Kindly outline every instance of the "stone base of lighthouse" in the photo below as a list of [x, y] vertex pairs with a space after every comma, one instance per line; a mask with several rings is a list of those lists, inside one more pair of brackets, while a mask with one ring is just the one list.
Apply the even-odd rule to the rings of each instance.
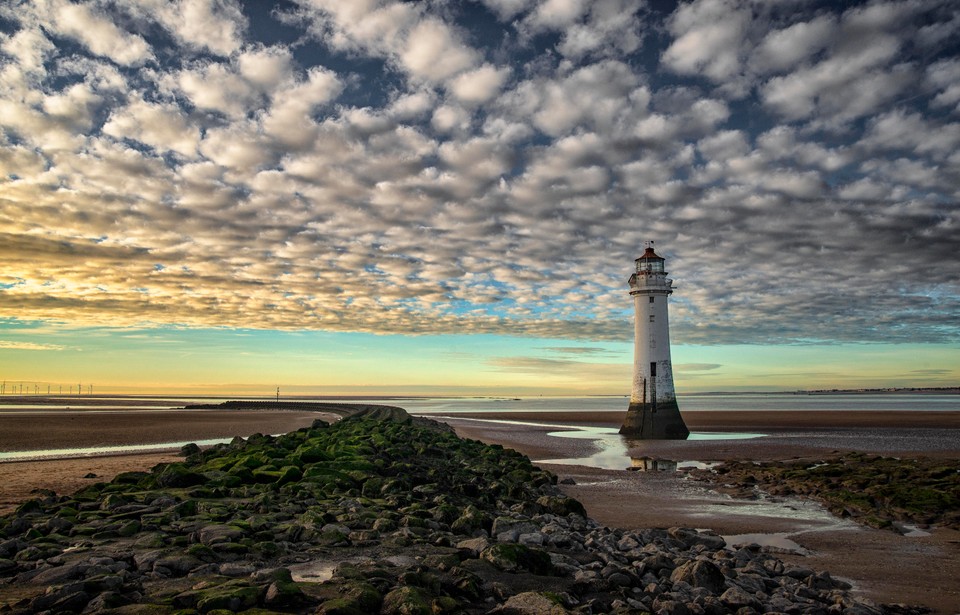
[[676, 401], [668, 401], [655, 404], [631, 402], [622, 426], [619, 431], [621, 435], [634, 439], [663, 439], [686, 440], [690, 433], [682, 418]]

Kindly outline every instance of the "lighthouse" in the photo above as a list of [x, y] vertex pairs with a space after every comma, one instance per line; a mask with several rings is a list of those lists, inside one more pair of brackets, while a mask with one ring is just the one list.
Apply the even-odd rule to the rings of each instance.
[[686, 439], [690, 433], [679, 412], [673, 380], [670, 346], [668, 308], [668, 298], [673, 292], [673, 280], [666, 278], [665, 259], [656, 254], [652, 242], [648, 242], [644, 254], [635, 260], [636, 269], [629, 279], [630, 294], [634, 302], [634, 367], [630, 406], [619, 433], [631, 438], [646, 439]]

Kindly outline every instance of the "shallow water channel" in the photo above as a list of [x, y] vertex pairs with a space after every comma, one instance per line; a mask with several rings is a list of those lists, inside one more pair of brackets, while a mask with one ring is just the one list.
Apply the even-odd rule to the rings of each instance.
[[[635, 467], [642, 460], [629, 457], [629, 440], [620, 435], [617, 428], [603, 427], [572, 426], [570, 430], [549, 432], [547, 436], [592, 440], [599, 450], [588, 457], [541, 460], [536, 460], [541, 463], [572, 465], [580, 465], [605, 469], [619, 470]], [[687, 439], [688, 441], [703, 440], [738, 440], [760, 438], [766, 435], [759, 433], [729, 432], [692, 432]], [[696, 460], [677, 460], [676, 469], [699, 467], [709, 467], [708, 465]]]

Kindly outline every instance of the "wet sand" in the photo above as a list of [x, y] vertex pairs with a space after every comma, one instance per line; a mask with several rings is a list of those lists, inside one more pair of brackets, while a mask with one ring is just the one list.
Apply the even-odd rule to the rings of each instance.
[[[608, 526], [624, 528], [680, 526], [711, 529], [728, 538], [747, 534], [746, 542], [767, 540], [773, 545], [795, 543], [804, 554], [777, 554], [781, 558], [844, 578], [865, 596], [879, 603], [909, 603], [926, 605], [938, 613], [960, 613], [960, 591], [955, 583], [960, 576], [960, 532], [935, 528], [927, 536], [907, 537], [888, 530], [876, 530], [834, 517], [816, 503], [790, 498], [770, 498], [758, 501], [733, 499], [687, 478], [683, 472], [647, 473], [570, 465], [540, 463], [563, 479], [573, 479], [576, 484], [563, 486], [564, 491], [584, 503], [589, 515]], [[858, 450], [890, 455], [928, 455], [960, 459], [960, 423], [959, 412], [887, 412], [825, 413], [683, 412], [690, 430], [752, 432], [767, 434], [762, 438], [743, 440], [628, 442], [627, 447], [632, 456], [648, 455], [676, 460], [717, 461], [727, 459], [774, 460], [796, 458], [818, 459], [837, 450]], [[622, 413], [517, 413], [456, 415], [445, 419], [461, 436], [512, 447], [536, 460], [587, 457], [597, 451], [595, 441], [548, 436], [562, 426], [619, 427]], [[551, 427], [485, 422], [491, 420], [548, 423]], [[930, 445], [935, 430], [939, 446]], [[624, 468], [631, 462], [624, 456]]]
[[0, 411], [0, 452], [103, 446], [116, 446], [148, 443], [183, 442], [238, 436], [245, 437], [254, 433], [281, 434], [308, 426], [317, 418], [323, 418], [319, 413], [293, 410], [176, 410], [172, 409], [114, 410], [103, 408], [76, 410]]
[[[576, 482], [562, 488], [583, 502], [591, 516], [608, 526], [625, 528], [682, 526], [712, 529], [726, 536], [757, 533], [782, 535], [810, 552], [806, 555], [781, 555], [808, 567], [824, 569], [853, 583], [858, 590], [877, 602], [903, 602], [928, 605], [940, 613], [960, 613], [960, 590], [954, 589], [960, 574], [960, 532], [939, 529], [924, 537], [906, 537], [836, 519], [817, 506], [800, 500], [738, 501], [685, 478], [683, 473], [646, 473], [552, 464], [545, 466], [560, 476]], [[885, 454], [921, 454], [960, 458], [960, 412], [882, 412], [828, 413], [683, 412], [692, 431], [762, 432], [767, 436], [754, 440], [735, 440], [631, 443], [629, 452], [685, 460], [819, 458], [835, 450], [863, 450]], [[79, 413], [44, 410], [31, 414], [0, 412], [0, 451], [185, 441], [261, 433], [282, 433], [308, 425], [321, 414], [295, 411], [143, 411], [112, 413], [100, 408]], [[598, 449], [590, 439], [558, 438], [546, 434], [564, 426], [618, 427], [623, 415], [615, 412], [573, 413], [463, 413], [443, 418], [462, 436], [511, 447], [537, 460], [587, 457]], [[158, 463], [176, 461], [176, 454], [166, 452], [0, 463], [0, 513], [9, 511], [38, 488], [69, 494], [94, 481], [107, 480], [120, 471], [148, 470]], [[553, 426], [516, 425], [514, 421], [549, 424]], [[509, 421], [505, 423], [469, 420], [473, 418]], [[930, 445], [935, 432], [939, 446]]]
[[[0, 411], [0, 452], [104, 446], [118, 446], [157, 443], [191, 442], [219, 438], [245, 437], [255, 433], [280, 434], [308, 426], [316, 419], [337, 420], [337, 416], [315, 412], [272, 410], [261, 411], [179, 410], [160, 409], [145, 411], [111, 411], [108, 407], [75, 411], [44, 410], [33, 412]], [[175, 447], [167, 451], [105, 455], [89, 455], [31, 461], [0, 461], [0, 514], [10, 512], [21, 502], [32, 497], [33, 490], [48, 489], [63, 494], [70, 494], [95, 481], [107, 481], [122, 471], [147, 471], [157, 464], [178, 461]], [[83, 478], [92, 472], [97, 478]]]

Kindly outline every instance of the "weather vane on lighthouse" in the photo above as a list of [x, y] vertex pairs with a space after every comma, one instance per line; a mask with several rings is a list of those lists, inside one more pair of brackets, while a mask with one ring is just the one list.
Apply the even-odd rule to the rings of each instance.
[[644, 254], [635, 260], [636, 270], [629, 279], [630, 293], [634, 301], [635, 333], [633, 378], [630, 405], [619, 434], [638, 439], [687, 439], [689, 432], [678, 409], [673, 380], [670, 347], [668, 309], [668, 298], [673, 292], [673, 280], [667, 278], [664, 268], [665, 259], [655, 253], [652, 240], [646, 243]]

